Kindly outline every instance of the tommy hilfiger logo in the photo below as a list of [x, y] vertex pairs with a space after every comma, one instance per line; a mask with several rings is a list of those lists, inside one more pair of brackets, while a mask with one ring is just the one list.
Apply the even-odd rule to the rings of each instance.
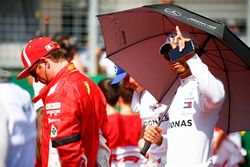
[[190, 102], [184, 102], [184, 104], [183, 108], [192, 108], [192, 101], [188, 101]]

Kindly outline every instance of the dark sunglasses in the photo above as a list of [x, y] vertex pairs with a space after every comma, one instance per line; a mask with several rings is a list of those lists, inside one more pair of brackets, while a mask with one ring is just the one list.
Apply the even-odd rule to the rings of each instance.
[[29, 72], [29, 73], [32, 77], [36, 78], [37, 76], [36, 72], [32, 71]]
[[[36, 61], [33, 65], [33, 68], [32, 66], [29, 72], [29, 73], [32, 77], [36, 78], [37, 76], [36, 70], [39, 63], [43, 63], [43, 62], [47, 63], [43, 60], [40, 59]], [[51, 55], [47, 55], [43, 57], [49, 58], [50, 56]]]
[[36, 70], [38, 65], [39, 61], [37, 61], [30, 70], [29, 73], [32, 77], [36, 78], [37, 76]]

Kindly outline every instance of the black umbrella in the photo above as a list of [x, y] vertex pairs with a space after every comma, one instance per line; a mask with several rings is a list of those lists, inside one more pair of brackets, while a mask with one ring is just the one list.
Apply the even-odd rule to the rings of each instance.
[[194, 42], [196, 52], [209, 67], [210, 71], [217, 77], [221, 79], [224, 84], [226, 92], [226, 97], [220, 117], [217, 126], [227, 132], [231, 132], [243, 130], [250, 130], [250, 125], [249, 120], [250, 112], [248, 108], [250, 96], [250, 49], [222, 23], [214, 21], [210, 19], [175, 5], [158, 4], [146, 6], [114, 13], [111, 13], [98, 16], [102, 30], [107, 53], [107, 57], [120, 66], [134, 78], [160, 102], [168, 104], [175, 91], [179, 85], [179, 80], [174, 72], [170, 69], [169, 64], [159, 53], [159, 48], [165, 41], [167, 35], [175, 31], [175, 25], [179, 26], [184, 36], [189, 36]]

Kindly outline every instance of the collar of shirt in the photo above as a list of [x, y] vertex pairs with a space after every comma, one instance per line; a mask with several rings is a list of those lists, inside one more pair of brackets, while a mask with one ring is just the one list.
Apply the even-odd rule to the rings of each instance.
[[42, 99], [44, 101], [50, 89], [58, 80], [64, 76], [65, 76], [71, 73], [72, 72], [77, 71], [77, 70], [74, 64], [72, 62], [68, 64], [61, 70], [59, 72], [51, 82], [46, 86], [45, 86], [39, 94], [39, 95], [32, 99], [32, 100], [35, 104], [38, 100]]

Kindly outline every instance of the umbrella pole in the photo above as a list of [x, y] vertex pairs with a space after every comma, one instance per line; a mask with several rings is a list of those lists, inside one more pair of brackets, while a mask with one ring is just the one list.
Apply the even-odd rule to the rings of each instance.
[[[140, 152], [144, 157], [146, 154], [146, 153], [150, 147], [152, 143], [148, 142], [150, 141], [145, 141], [144, 145]], [[158, 125], [159, 127], [162, 122], [164, 118], [168, 113], [168, 111], [172, 103], [175, 96], [173, 96], [169, 104], [170, 105], [167, 105], [166, 109], [163, 116], [161, 117], [158, 123]]]

